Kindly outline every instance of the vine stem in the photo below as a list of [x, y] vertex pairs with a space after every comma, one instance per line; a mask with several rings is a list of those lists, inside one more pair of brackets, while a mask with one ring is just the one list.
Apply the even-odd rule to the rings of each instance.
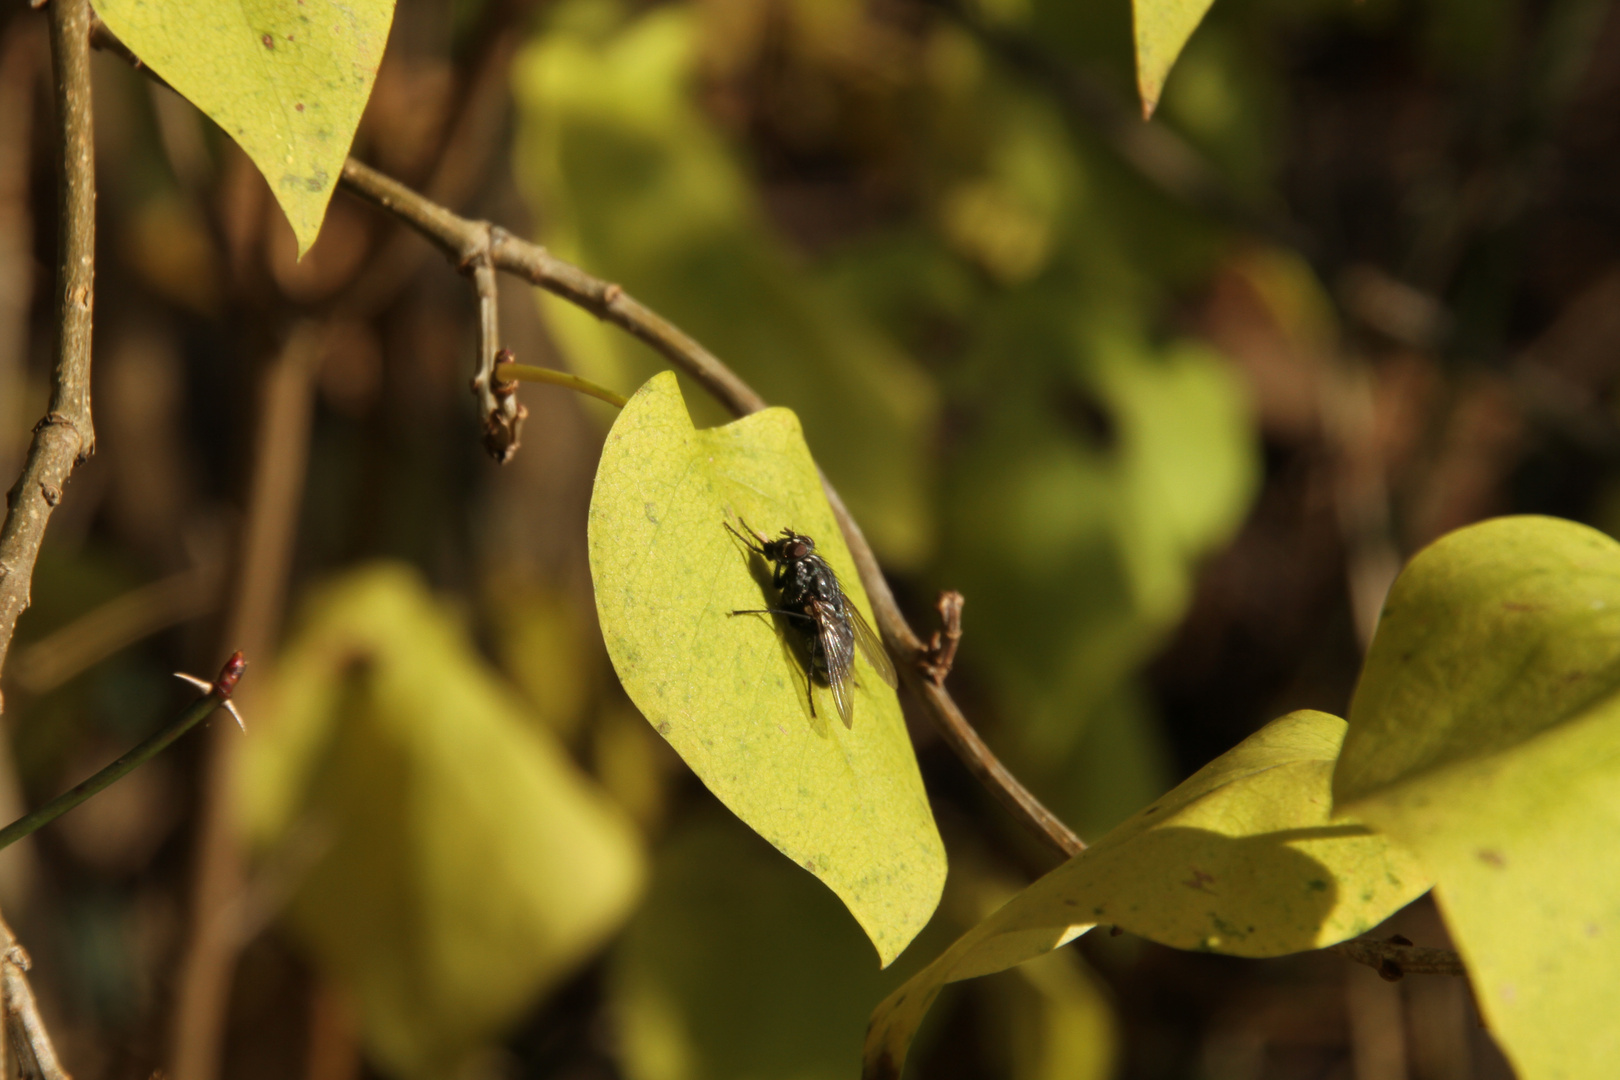
[[511, 362], [501, 362], [493, 369], [496, 381], [531, 382], [561, 386], [606, 402], [621, 409], [629, 400], [616, 392], [572, 374], [554, 369]]
[[[599, 279], [535, 244], [524, 241], [489, 223], [466, 219], [352, 157], [343, 166], [341, 186], [410, 224], [458, 264], [486, 242], [494, 269], [517, 275], [640, 338], [676, 367], [693, 378], [737, 417], [766, 409], [766, 401], [711, 352], [672, 323], [630, 296], [620, 285]], [[974, 774], [1017, 819], [1066, 859], [1084, 850], [1084, 842], [1050, 811], [997, 759], [966, 719], [947, 689], [928, 678], [920, 665], [931, 663], [933, 655], [903, 617], [872, 550], [838, 494], [823, 474], [823, 485], [874, 608], [874, 614], [887, 646], [900, 659], [903, 676], [948, 744]]]
[[18, 618], [31, 602], [31, 578], [48, 520], [63, 496], [63, 487], [75, 467], [93, 453], [95, 442], [90, 407], [90, 361], [94, 288], [95, 210], [94, 150], [89, 57], [90, 0], [54, 0], [49, 5], [50, 44], [54, 67], [54, 91], [59, 143], [59, 225], [55, 339], [50, 398], [45, 415], [35, 426], [22, 471], [8, 494], [6, 518], [0, 528], [0, 669], [4, 666]]
[[[215, 681], [207, 685], [207, 692], [172, 721], [97, 773], [35, 810], [19, 818], [0, 830], [0, 850], [38, 830], [105, 789], [168, 747], [199, 722], [221, 707], [229, 708], [240, 724], [240, 719], [230, 705], [230, 696], [245, 666], [243, 655], [239, 650], [228, 660]], [[188, 676], [181, 676], [189, 681], [200, 682]]]

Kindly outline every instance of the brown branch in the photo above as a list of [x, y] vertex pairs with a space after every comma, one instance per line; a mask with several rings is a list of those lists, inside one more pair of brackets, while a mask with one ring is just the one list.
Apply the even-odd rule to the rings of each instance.
[[90, 357], [94, 271], [94, 162], [88, 32], [91, 18], [89, 0], [57, 0], [49, 8], [59, 149], [59, 225], [57, 289], [57, 326], [51, 395], [45, 416], [36, 424], [22, 471], [7, 497], [7, 513], [0, 531], [0, 669], [4, 666], [18, 617], [30, 605], [32, 573], [49, 519], [75, 466], [95, 450], [90, 408]]
[[1459, 954], [1452, 950], [1414, 946], [1409, 940], [1398, 936], [1385, 940], [1359, 938], [1329, 946], [1325, 951], [1337, 953], [1349, 959], [1373, 968], [1387, 981], [1397, 981], [1409, 974], [1440, 974], [1466, 976], [1467, 970]]
[[[493, 268], [515, 274], [633, 334], [693, 378], [738, 417], [762, 410], [767, 402], [716, 357], [680, 329], [628, 295], [620, 286], [598, 279], [536, 245], [513, 237], [500, 228], [459, 216], [351, 157], [343, 168], [341, 186], [409, 223], [459, 265], [488, 238]], [[887, 646], [904, 661], [899, 667], [949, 745], [1012, 814], [1066, 858], [1084, 849], [1083, 842], [1027, 790], [1000, 762], [977, 735], [945, 688], [924, 677], [917, 665], [928, 651], [901, 614], [869, 544], [825, 475], [823, 485], [873, 605], [875, 616]]]
[[[69, 475], [95, 449], [90, 410], [90, 364], [94, 271], [94, 156], [88, 33], [91, 14], [89, 0], [58, 0], [50, 5], [49, 22], [59, 153], [59, 218], [56, 336], [51, 394], [46, 415], [35, 427], [23, 469], [7, 498], [7, 513], [0, 531], [0, 669], [4, 666], [18, 618], [30, 603], [32, 574], [47, 524]], [[46, 1080], [68, 1080], [38, 1010], [26, 973], [30, 961], [8, 925], [0, 918], [0, 1010], [7, 1033], [19, 1042], [10, 1052]]]

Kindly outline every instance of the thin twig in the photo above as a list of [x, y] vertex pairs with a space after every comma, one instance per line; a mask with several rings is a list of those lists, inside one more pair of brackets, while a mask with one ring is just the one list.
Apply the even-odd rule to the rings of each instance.
[[531, 382], [561, 386], [598, 399], [622, 409], [629, 400], [616, 392], [573, 374], [549, 368], [504, 361], [495, 366], [495, 378], [502, 382]]
[[[541, 247], [513, 237], [500, 228], [459, 216], [351, 157], [344, 163], [342, 186], [411, 224], [460, 265], [488, 235], [493, 267], [519, 276], [633, 334], [700, 383], [735, 415], [742, 416], [765, 409], [767, 403], [726, 365], [687, 334], [627, 294], [620, 286], [598, 279]], [[970, 726], [947, 690], [924, 677], [915, 665], [926, 649], [901, 613], [862, 532], [824, 475], [823, 484], [874, 608], [875, 617], [888, 647], [905, 661], [900, 667], [946, 740], [971, 771], [1022, 822], [1066, 858], [1084, 849], [1082, 840], [1039, 802], [999, 761]]]
[[941, 592], [936, 606], [941, 618], [941, 628], [932, 635], [927, 645], [924, 656], [917, 661], [924, 672], [935, 685], [942, 684], [952, 668], [962, 635], [961, 624], [961, 614], [965, 599], [960, 592], [948, 590]]
[[0, 534], [0, 669], [4, 666], [17, 620], [30, 603], [32, 573], [49, 519], [75, 466], [95, 450], [90, 407], [90, 359], [94, 274], [94, 164], [88, 34], [91, 16], [89, 0], [56, 0], [49, 9], [59, 147], [59, 224], [57, 290], [57, 323], [51, 394], [46, 414], [36, 426], [22, 471], [7, 497], [8, 510]]
[[479, 303], [478, 359], [471, 386], [478, 403], [484, 430], [483, 440], [486, 451], [500, 463], [508, 463], [519, 447], [522, 424], [528, 412], [516, 399], [514, 384], [497, 379], [494, 373], [497, 364], [511, 361], [511, 355], [499, 345], [498, 282], [490, 251], [491, 245], [486, 235], [485, 242], [471, 257], [466, 268], [472, 278]]
[[26, 975], [31, 965], [29, 957], [4, 919], [0, 917], [0, 997], [3, 1001], [7, 1043], [16, 1038], [18, 1044], [9, 1048], [19, 1063], [32, 1059], [21, 1075], [39, 1077], [43, 1080], [72, 1080], [61, 1065], [48, 1032], [39, 1014], [38, 1005]]
[[1404, 938], [1397, 937], [1386, 940], [1359, 938], [1333, 945], [1324, 950], [1337, 953], [1349, 959], [1373, 968], [1387, 981], [1397, 981], [1408, 974], [1441, 974], [1463, 976], [1467, 974], [1466, 966], [1458, 953], [1452, 950], [1416, 946]]
[[105, 789], [168, 747], [196, 724], [222, 706], [229, 707], [230, 698], [245, 666], [242, 652], [237, 652], [230, 657], [203, 696], [182, 712], [180, 716], [92, 776], [35, 810], [19, 818], [0, 830], [0, 850], [34, 832]]

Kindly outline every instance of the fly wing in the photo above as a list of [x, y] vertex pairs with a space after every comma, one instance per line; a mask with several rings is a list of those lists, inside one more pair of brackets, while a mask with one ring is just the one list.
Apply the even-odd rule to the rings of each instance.
[[811, 601], [811, 607], [816, 619], [821, 649], [826, 665], [827, 681], [840, 717], [849, 729], [853, 724], [853, 695], [854, 637], [849, 624], [833, 606], [823, 601]]
[[853, 603], [846, 601], [848, 619], [853, 631], [853, 635], [861, 653], [883, 681], [891, 688], [897, 688], [897, 674], [891, 659], [887, 653], [880, 638], [865, 620]]

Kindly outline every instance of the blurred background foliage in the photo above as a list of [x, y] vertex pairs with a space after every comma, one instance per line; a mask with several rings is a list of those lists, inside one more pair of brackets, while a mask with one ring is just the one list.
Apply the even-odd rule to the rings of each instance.
[[[403, 0], [354, 153], [446, 202], [535, 238], [649, 303], [802, 418], [812, 448], [865, 526], [919, 627], [941, 587], [966, 593], [965, 638], [951, 685], [995, 749], [1083, 835], [1106, 829], [1272, 717], [1306, 706], [1343, 714], [1367, 631], [1399, 560], [1448, 529], [1508, 509], [1557, 513], [1620, 531], [1620, 13], [1607, 0], [1218, 0], [1171, 76], [1156, 120], [1137, 118], [1128, 4], [1048, 0]], [[939, 916], [885, 973], [832, 897], [717, 807], [621, 695], [597, 635], [584, 555], [585, 508], [608, 407], [532, 387], [523, 451], [503, 470], [482, 459], [467, 384], [474, 342], [471, 292], [427, 247], [341, 193], [304, 261], [256, 170], [180, 99], [102, 55], [95, 70], [102, 238], [94, 381], [100, 446], [56, 512], [8, 671], [0, 810], [38, 804], [126, 747], [186, 700], [167, 671], [208, 671], [234, 646], [249, 649], [245, 741], [226, 723], [194, 738], [0, 859], [0, 903], [35, 957], [37, 986], [76, 1077], [140, 1077], [218, 1052], [230, 1077], [850, 1077], [868, 1012], [889, 988], [1052, 860], [1011, 825], [925, 726], [912, 726], [953, 868]], [[1244, 963], [1098, 934], [1040, 963], [947, 993], [914, 1055], [916, 1076], [1457, 1080], [1508, 1075], [1457, 980], [1386, 983], [1331, 956]], [[16, 5], [0, 17], [0, 462], [12, 469], [44, 403], [55, 240], [47, 65], [39, 17]], [[567, 367], [627, 394], [660, 366], [645, 346], [573, 309], [506, 282], [502, 332], [521, 360]], [[1392, 922], [1420, 944], [1446, 944], [1433, 907], [1420, 902]]]

